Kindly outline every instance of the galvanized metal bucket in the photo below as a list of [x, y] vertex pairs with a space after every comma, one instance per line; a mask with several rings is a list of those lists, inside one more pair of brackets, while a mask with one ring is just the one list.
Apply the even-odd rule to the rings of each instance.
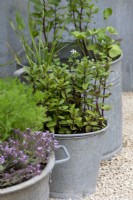
[[111, 110], [106, 112], [106, 117], [108, 118], [109, 128], [107, 131], [107, 135], [106, 133], [105, 138], [104, 144], [105, 142], [105, 147], [103, 155], [102, 160], [108, 159], [108, 160], [110, 159], [117, 154], [121, 150], [122, 146], [122, 80], [121, 63], [122, 55], [119, 59], [111, 63], [111, 72], [108, 81], [108, 83], [112, 84], [111, 91], [112, 94], [111, 95], [106, 101], [106, 103], [112, 106], [112, 108]]
[[17, 185], [3, 189], [0, 189], [0, 200], [39, 200], [48, 200], [49, 198], [49, 178], [51, 173], [53, 169], [55, 164], [60, 164], [65, 162], [69, 160], [70, 158], [70, 156], [67, 150], [64, 146], [63, 147], [62, 145], [58, 147], [61, 148], [65, 151], [66, 157], [67, 158], [55, 161], [55, 157], [54, 153], [52, 153], [50, 154], [48, 162], [45, 168], [42, 172], [41, 175], [34, 177], [31, 179], [27, 181]]
[[[50, 193], [50, 197], [62, 199], [69, 199], [67, 198], [76, 199], [81, 198], [89, 195], [95, 192], [95, 190], [100, 163], [103, 152], [104, 146], [104, 141], [105, 133], [107, 130], [107, 128], [104, 129], [96, 132], [80, 134], [68, 134], [64, 135], [60, 134], [55, 134], [55, 137], [61, 145], [65, 145], [67, 149], [68, 149], [71, 156], [71, 158], [67, 163], [60, 165], [56, 165], [53, 171], [51, 176]], [[56, 158], [60, 158], [64, 155], [60, 152], [59, 151], [56, 156], [58, 157]]]

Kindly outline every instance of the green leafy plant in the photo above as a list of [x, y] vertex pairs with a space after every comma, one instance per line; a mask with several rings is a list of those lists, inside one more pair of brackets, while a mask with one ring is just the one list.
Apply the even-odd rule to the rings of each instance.
[[[62, 7], [62, 0], [55, 1], [51, 0], [43, 1], [45, 0], [29, 0], [28, 13], [28, 27], [29, 37], [26, 36], [25, 31], [27, 31], [27, 27], [20, 13], [16, 12], [16, 26], [10, 21], [12, 27], [19, 37], [22, 43], [26, 57], [28, 66], [45, 64], [50, 65], [54, 57], [65, 47], [65, 43], [63, 43], [63, 34], [66, 30], [69, 34], [73, 35], [76, 41], [76, 45], [81, 48], [82, 56], [87, 56], [96, 60], [102, 60], [103, 56], [112, 58], [112, 60], [115, 59], [123, 53], [120, 47], [119, 42], [113, 39], [113, 35], [117, 35], [118, 34], [115, 28], [108, 25], [108, 20], [112, 13], [112, 9], [108, 8], [103, 11], [103, 18], [105, 21], [105, 27], [97, 28], [91, 28], [93, 21], [93, 17], [99, 12], [99, 8], [96, 5], [97, 0], [94, 1], [90, 0], [80, 1], [82, 0], [67, 0], [67, 5]], [[21, 65], [21, 60], [15, 55], [16, 61]], [[72, 28], [70, 30], [70, 24]], [[33, 9], [31, 9], [31, 4], [32, 6]]]
[[107, 59], [103, 58], [102, 61], [89, 60], [87, 56], [80, 60], [76, 59], [79, 55], [74, 49], [70, 58], [69, 59], [68, 64], [64, 64], [60, 63], [59, 58], [54, 60], [51, 66], [47, 66], [43, 65], [38, 66], [34, 72], [34, 77], [30, 68], [24, 68], [27, 73], [27, 80], [31, 83], [33, 88], [42, 92], [43, 99], [40, 103], [44, 108], [45, 112], [44, 123], [44, 130], [48, 129], [52, 132], [65, 134], [80, 133], [98, 130], [104, 128], [107, 124], [106, 119], [104, 115], [104, 111], [110, 109], [110, 106], [105, 104], [105, 98], [108, 98], [111, 94], [109, 90], [110, 86], [106, 81], [109, 75], [110, 71], [110, 63]]
[[9, 138], [14, 130], [19, 129], [23, 132], [26, 128], [30, 128], [34, 130], [41, 130], [43, 126], [44, 108], [40, 105], [37, 106], [37, 103], [40, 101], [41, 97], [38, 91], [35, 95], [33, 95], [33, 91], [31, 87], [23, 84], [18, 80], [14, 79], [0, 79], [0, 140], [4, 140], [8, 138]]
[[[121, 55], [122, 51], [120, 47], [118, 42], [116, 40], [112, 39], [112, 36], [117, 34], [117, 32], [114, 27], [110, 26], [108, 26], [108, 19], [112, 14], [112, 9], [108, 8], [103, 11], [103, 18], [106, 22], [106, 26], [101, 28], [92, 28], [90, 27], [92, 23], [93, 16], [99, 12], [99, 8], [94, 4], [94, 1], [90, 0], [84, 0], [86, 1], [78, 0], [68, 0], [68, 5], [69, 11], [68, 16], [68, 23], [72, 23], [73, 25], [73, 29], [71, 33], [75, 38], [77, 41], [77, 43], [81, 50], [83, 55], [88, 56], [96, 60], [98, 59], [102, 59], [103, 57], [101, 58], [101, 54], [109, 57], [113, 59], [114, 59]], [[69, 29], [68, 32], [70, 33]]]
[[[103, 11], [103, 18], [105, 21], [105, 27], [99, 28], [91, 28], [94, 14], [95, 15], [99, 12], [99, 8], [95, 6], [96, 1], [88, 0], [83, 1], [79, 0], [67, 0], [67, 7], [61, 7], [61, 0], [56, 1], [50, 0], [46, 1], [36, 0], [30, 0], [33, 6], [33, 12], [29, 11], [28, 15], [29, 17], [28, 22], [31, 41], [25, 40], [24, 29], [25, 26], [22, 17], [17, 13], [16, 18], [17, 28], [11, 23], [12, 26], [20, 38], [24, 47], [28, 61], [28, 65], [23, 68], [26, 73], [26, 79], [31, 85], [35, 94], [39, 90], [42, 98], [38, 104], [43, 106], [44, 111], [43, 130], [49, 129], [51, 132], [60, 133], [78, 133], [99, 130], [105, 127], [107, 123], [104, 113], [105, 110], [109, 110], [110, 106], [105, 104], [105, 99], [111, 95], [110, 90], [110, 85], [107, 84], [107, 80], [110, 73], [110, 64], [112, 60], [118, 58], [122, 52], [120, 47], [117, 41], [112, 39], [117, 33], [114, 27], [108, 25], [108, 20], [112, 13], [112, 9], [108, 8]], [[77, 46], [80, 47], [82, 53], [78, 54], [76, 50], [72, 50], [72, 54], [68, 59], [67, 63], [63, 64], [57, 56], [58, 45], [61, 39], [63, 39], [63, 33], [67, 30], [69, 34], [74, 36]], [[62, 14], [65, 8], [67, 12], [67, 17]], [[69, 29], [66, 24], [73, 25], [73, 29]]]
[[[53, 41], [57, 39], [60, 34], [60, 31], [64, 25], [64, 19], [65, 13], [64, 15], [64, 10], [66, 7], [60, 5], [61, 1], [62, 0], [46, 0], [48, 1], [40, 0], [29, 0], [29, 2], [32, 2], [33, 6], [33, 12], [29, 15], [33, 18], [35, 26], [34, 25], [34, 30], [35, 36], [39, 34], [40, 26], [42, 26], [42, 30], [45, 43], [49, 45], [49, 49]], [[52, 30], [53, 34], [49, 34]]]
[[[65, 8], [60, 6], [60, 4], [61, 0], [55, 1], [50, 0], [45, 2], [46, 1], [36, 0], [29, 0], [28, 5], [28, 19], [26, 23], [23, 18], [19, 12], [16, 12], [16, 24], [14, 24], [11, 20], [10, 22], [11, 26], [19, 38], [23, 48], [27, 63], [28, 66], [32, 66], [34, 64], [40, 64], [38, 65], [45, 63], [50, 64], [53, 58], [63, 47], [60, 40], [62, 39], [62, 34], [65, 27], [64, 22], [64, 17], [65, 15], [59, 12]], [[12, 51], [16, 60], [17, 64], [21, 64], [21, 58], [16, 54]]]

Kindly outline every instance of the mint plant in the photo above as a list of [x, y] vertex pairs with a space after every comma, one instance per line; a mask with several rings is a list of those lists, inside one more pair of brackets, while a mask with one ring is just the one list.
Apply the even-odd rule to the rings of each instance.
[[101, 28], [91, 28], [91, 27], [93, 20], [93, 16], [99, 12], [99, 8], [94, 4], [94, 1], [90, 0], [85, 0], [84, 2], [80, 0], [74, 0], [76, 1], [68, 0], [68, 6], [69, 10], [68, 15], [68, 23], [72, 23], [73, 25], [73, 30], [71, 30], [71, 34], [69, 30], [68, 29], [68, 33], [73, 35], [77, 41], [77, 44], [80, 48], [84, 56], [88, 56], [96, 60], [96, 59], [100, 59], [101, 53], [113, 59], [116, 58], [121, 55], [122, 52], [120, 47], [119, 46], [118, 42], [112, 39], [112, 35], [117, 34], [117, 32], [114, 27], [110, 26], [108, 26], [108, 19], [112, 14], [112, 9], [108, 8], [103, 11], [103, 18], [106, 22], [106, 26]]
[[103, 57], [102, 61], [89, 60], [87, 56], [80, 60], [76, 58], [80, 55], [74, 50], [73, 50], [68, 62], [68, 64], [64, 64], [60, 63], [59, 58], [54, 60], [51, 66], [46, 66], [44, 65], [38, 66], [37, 71], [35, 76], [32, 75], [30, 68], [26, 68], [27, 75], [27, 79], [32, 85], [35, 89], [42, 91], [43, 100], [39, 103], [44, 107], [45, 112], [44, 123], [44, 130], [49, 130], [55, 133], [68, 134], [88, 132], [99, 130], [103, 128], [107, 125], [106, 119], [104, 115], [104, 111], [110, 109], [110, 106], [105, 104], [105, 98], [108, 98], [110, 95], [110, 85], [107, 84], [107, 79], [109, 75], [110, 71], [110, 61], [104, 58]]
[[[20, 13], [16, 12], [16, 26], [10, 21], [12, 27], [20, 39], [26, 56], [28, 66], [45, 64], [50, 65], [53, 60], [55, 56], [59, 55], [59, 51], [61, 51], [67, 44], [63, 42], [63, 34], [66, 30], [70, 34], [74, 36], [77, 46], [81, 48], [82, 56], [87, 56], [96, 60], [101, 60], [103, 56], [109, 57], [113, 60], [120, 56], [122, 53], [119, 43], [113, 39], [113, 35], [118, 34], [114, 27], [108, 25], [108, 20], [112, 13], [112, 9], [108, 8], [103, 11], [103, 20], [105, 20], [105, 27], [97, 28], [90, 28], [94, 22], [93, 17], [99, 12], [99, 8], [96, 5], [97, 0], [94, 1], [90, 0], [85, 0], [84, 2], [80, 0], [67, 0], [66, 6], [62, 6], [62, 0], [55, 1], [51, 0], [43, 1], [45, 0], [29, 0], [28, 13], [28, 30], [29, 36], [26, 35], [27, 27]], [[21, 65], [21, 59], [16, 55], [14, 55], [17, 62]], [[74, 28], [70, 29], [70, 24]]]
[[[78, 133], [99, 130], [106, 126], [107, 122], [103, 112], [110, 109], [110, 105], [105, 105], [105, 98], [107, 98], [111, 95], [110, 90], [110, 85], [107, 84], [107, 80], [110, 73], [110, 64], [112, 60], [118, 58], [122, 52], [118, 43], [112, 39], [117, 32], [113, 27], [108, 25], [108, 20], [112, 13], [112, 9], [108, 8], [103, 11], [103, 20], [105, 20], [105, 27], [99, 28], [91, 28], [93, 21], [93, 17], [99, 12], [99, 8], [95, 5], [97, 1], [87, 0], [83, 1], [79, 0], [67, 0], [67, 6], [63, 7], [61, 6], [62, 0], [55, 1], [51, 0], [44, 1], [42, 0], [28, 0], [33, 6], [33, 11], [30, 10], [30, 3], [29, 5], [28, 22], [30, 37], [30, 41], [24, 36], [25, 25], [22, 16], [17, 12], [16, 19], [17, 25], [11, 24], [13, 28], [20, 38], [25, 51], [28, 63], [24, 68], [26, 75], [26, 79], [33, 89], [33, 93], [40, 92], [42, 99], [38, 102], [43, 108], [44, 113], [43, 128], [45, 130], [47, 129], [55, 133]], [[68, 58], [68, 62], [63, 64], [60, 60], [57, 55], [59, 44], [65, 30], [70, 34], [74, 36], [77, 47], [80, 47], [82, 54], [78, 54], [76, 50], [72, 50], [72, 55]], [[71, 31], [66, 25], [73, 25]], [[63, 12], [65, 8], [67, 14], [66, 16]]]
[[[85, 0], [84, 2], [81, 0], [77, 0], [71, 1], [73, 0], [67, 0], [68, 2], [68, 23], [71, 24], [71, 23], [73, 24], [73, 28], [72, 33], [75, 37], [77, 40], [78, 44], [80, 47], [82, 51], [83, 55], [89, 56], [88, 55], [88, 51], [86, 41], [85, 39], [87, 35], [86, 36], [87, 30], [91, 29], [90, 28], [90, 24], [92, 20], [94, 15], [98, 13], [99, 10], [92, 1], [93, 0]], [[70, 33], [69, 29], [68, 32]], [[95, 3], [97, 2], [95, 1], [94, 1]]]
[[[42, 26], [42, 30], [45, 43], [50, 45], [50, 43], [57, 39], [60, 34], [62, 27], [63, 25], [64, 27], [64, 16], [65, 18], [64, 9], [67, 7], [59, 5], [61, 4], [61, 0], [55, 0], [57, 1], [51, 0], [46, 0], [48, 1], [42, 0], [29, 0], [29, 2], [32, 2], [33, 6], [33, 12], [29, 15], [33, 18], [35, 26], [35, 35], [38, 35], [39, 33], [38, 28], [40, 31], [40, 27]], [[52, 30], [53, 34], [49, 34]]]

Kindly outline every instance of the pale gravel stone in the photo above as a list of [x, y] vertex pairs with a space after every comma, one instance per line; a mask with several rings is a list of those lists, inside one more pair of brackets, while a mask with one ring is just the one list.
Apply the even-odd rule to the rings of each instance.
[[123, 103], [123, 147], [121, 153], [113, 158], [109, 161], [103, 161], [101, 164], [99, 175], [97, 183], [96, 193], [91, 195], [87, 197], [80, 200], [133, 200], [133, 93], [123, 93], [122, 97]]

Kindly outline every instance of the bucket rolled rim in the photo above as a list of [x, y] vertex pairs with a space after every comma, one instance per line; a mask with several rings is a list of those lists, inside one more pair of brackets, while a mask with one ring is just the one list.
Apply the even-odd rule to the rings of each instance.
[[54, 134], [56, 138], [61, 138], [65, 139], [74, 138], [80, 138], [85, 137], [92, 136], [104, 133], [108, 128], [110, 126], [107, 125], [106, 127], [100, 130], [86, 133], [82, 133], [72, 134], [55, 134], [57, 133]]
[[[25, 73], [24, 67], [27, 67], [25, 65], [21, 64], [19, 64], [22, 68], [19, 69], [14, 72], [14, 76], [19, 76]], [[123, 53], [121, 53], [120, 57], [117, 59], [111, 62], [111, 66], [112, 65], [118, 62], [122, 59], [123, 55]]]
[[111, 62], [111, 66], [112, 65], [118, 62], [122, 59], [123, 55], [123, 53], [121, 53], [120, 57], [117, 59]]
[[51, 152], [49, 156], [47, 164], [44, 169], [41, 173], [41, 174], [34, 177], [24, 182], [17, 184], [16, 185], [1, 189], [0, 190], [0, 195], [3, 195], [19, 191], [31, 186], [34, 185], [39, 182], [46, 177], [47, 177], [47, 176], [52, 170], [55, 164], [55, 156], [54, 152]]

